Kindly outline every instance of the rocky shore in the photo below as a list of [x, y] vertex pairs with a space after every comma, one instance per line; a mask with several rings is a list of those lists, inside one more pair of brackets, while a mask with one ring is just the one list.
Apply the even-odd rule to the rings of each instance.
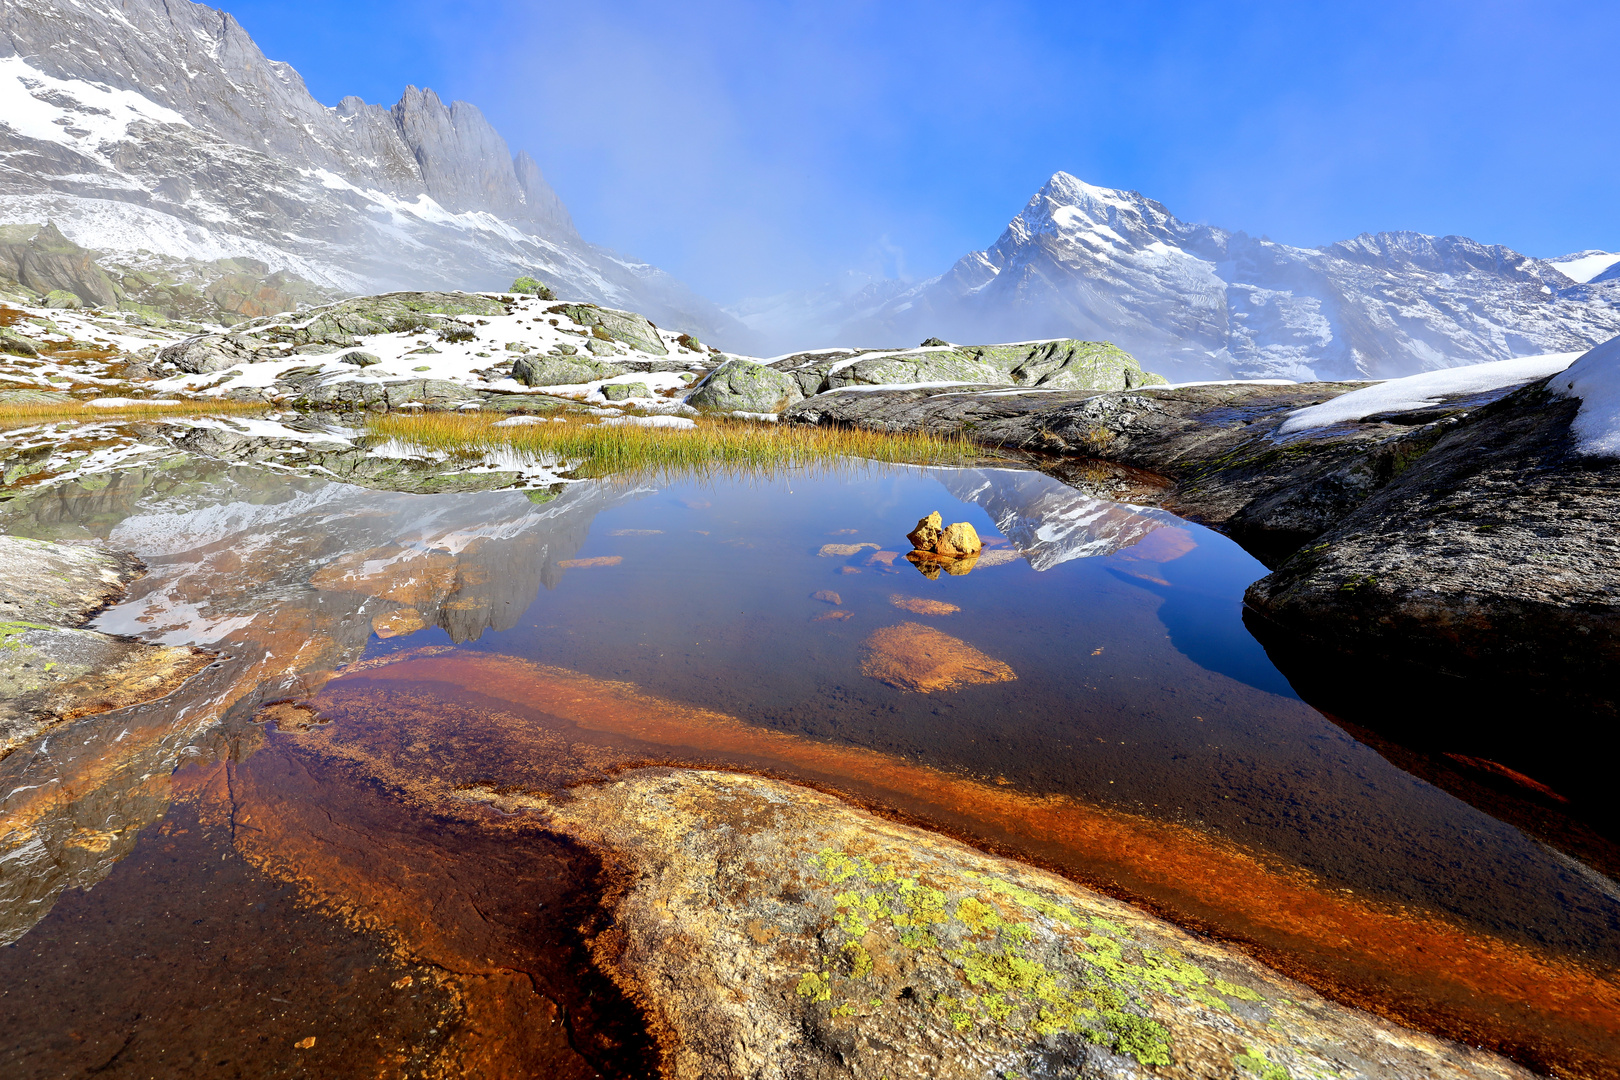
[[1499, 1057], [1403, 1029], [1335, 1004], [1226, 948], [1061, 878], [859, 810], [840, 800], [796, 785], [738, 774], [679, 769], [643, 769], [574, 790], [561, 802], [476, 788], [462, 794], [515, 813], [538, 809], [550, 827], [601, 850], [621, 882], [609, 898], [615, 926], [595, 938], [595, 957], [646, 1014], [661, 1045], [664, 1076], [1034, 1078], [1358, 1076], [1369, 1078], [1526, 1077], [1532, 1075]]

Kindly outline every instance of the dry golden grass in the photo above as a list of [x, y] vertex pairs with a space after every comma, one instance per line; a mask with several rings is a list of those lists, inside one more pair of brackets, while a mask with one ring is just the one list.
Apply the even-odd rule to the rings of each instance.
[[495, 427], [501, 416], [475, 413], [435, 413], [407, 415], [394, 413], [368, 420], [372, 434], [436, 452], [507, 450], [574, 465], [578, 474], [598, 476], [667, 477], [697, 473], [770, 474], [780, 470], [863, 461], [915, 465], [958, 464], [983, 457], [984, 452], [966, 439], [712, 418], [700, 419], [695, 429], [597, 423], [593, 418], [576, 417], [512, 427]]
[[61, 402], [30, 402], [0, 403], [0, 425], [11, 426], [64, 420], [81, 421], [132, 419], [173, 416], [231, 415], [263, 413], [273, 407], [267, 404], [254, 402], [205, 402], [187, 401], [176, 404], [160, 404], [153, 402], [140, 402], [110, 407], [90, 406], [63, 393]]

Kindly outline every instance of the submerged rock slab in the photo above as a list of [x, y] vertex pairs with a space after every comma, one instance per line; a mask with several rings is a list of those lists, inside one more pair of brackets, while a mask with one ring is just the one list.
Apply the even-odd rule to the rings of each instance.
[[216, 655], [204, 649], [153, 645], [84, 629], [65, 629], [26, 623], [0, 623], [0, 757], [57, 723], [141, 704], [166, 696], [213, 660]]
[[82, 545], [56, 543], [23, 537], [0, 536], [0, 620], [45, 623], [57, 626], [76, 626], [123, 594], [127, 584], [142, 574], [143, 568], [139, 560], [129, 553]]
[[924, 693], [956, 689], [963, 686], [1016, 680], [1016, 675], [1008, 665], [987, 655], [965, 642], [918, 623], [904, 623], [875, 631], [864, 644], [862, 674], [899, 689]]
[[99, 610], [123, 596], [128, 584], [145, 570], [139, 560], [127, 552], [0, 535], [0, 758], [61, 722], [148, 702], [167, 695], [212, 661], [215, 655], [202, 649], [157, 646], [78, 627]]
[[[1169, 1077], [1521, 1078], [1532, 1075], [1499, 1057], [1410, 1031], [1327, 1001], [1239, 954], [1058, 877], [856, 809], [834, 797], [780, 781], [709, 771], [647, 769], [581, 789], [548, 812], [551, 824], [616, 860], [623, 889], [613, 897], [615, 928], [594, 941], [597, 959], [644, 1008], [660, 1041], [666, 1077]], [[513, 809], [546, 803], [489, 792], [467, 793]]]

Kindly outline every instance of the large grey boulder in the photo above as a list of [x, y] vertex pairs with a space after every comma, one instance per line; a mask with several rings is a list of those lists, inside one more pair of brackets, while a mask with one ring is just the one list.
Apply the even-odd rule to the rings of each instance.
[[269, 398], [300, 408], [346, 411], [361, 410], [385, 411], [388, 406], [387, 392], [381, 380], [345, 371], [327, 371], [318, 366], [287, 368], [269, 388]]
[[0, 327], [0, 353], [31, 358], [39, 356], [39, 343], [28, 337], [15, 331], [8, 327]]
[[159, 351], [158, 360], [188, 373], [205, 374], [227, 370], [245, 363], [282, 356], [285, 351], [270, 343], [240, 334], [210, 334], [195, 336], [168, 346]]
[[1553, 394], [1544, 379], [1441, 427], [1441, 437], [1331, 528], [1249, 589], [1244, 599], [1278, 637], [1309, 644], [1322, 656], [1337, 656], [1347, 670], [1392, 670], [1384, 665], [1414, 664], [1505, 690], [1532, 688], [1550, 700], [1555, 693], [1609, 717], [1620, 715], [1614, 680], [1620, 654], [1620, 461], [1581, 455], [1570, 428], [1582, 402]]
[[298, 346], [325, 344], [341, 348], [354, 347], [361, 336], [395, 332], [436, 332], [450, 325], [458, 315], [495, 316], [506, 314], [506, 306], [500, 301], [476, 294], [456, 292], [418, 292], [410, 291], [357, 297], [293, 316], [278, 315], [252, 320], [235, 328], [240, 332], [249, 332], [266, 340]]
[[602, 392], [605, 399], [609, 401], [622, 401], [634, 398], [644, 398], [652, 395], [647, 383], [634, 382], [610, 384], [602, 387]]
[[610, 378], [628, 371], [624, 366], [576, 356], [534, 356], [524, 355], [513, 362], [512, 377], [517, 381], [530, 386], [545, 386], [579, 384]]
[[661, 356], [669, 351], [659, 337], [655, 327], [644, 317], [639, 314], [600, 307], [588, 304], [559, 304], [547, 309], [547, 314], [564, 315], [579, 325], [599, 329], [610, 338], [641, 351]]
[[482, 402], [482, 395], [456, 382], [439, 379], [421, 379], [387, 383], [384, 388], [386, 401], [390, 409], [396, 409], [411, 403], [419, 404], [431, 411], [455, 410], [470, 402]]
[[853, 352], [846, 350], [793, 356], [773, 365], [791, 373], [807, 396], [846, 386], [939, 383], [981, 384], [1038, 387], [1046, 389], [1118, 391], [1165, 384], [1164, 378], [1144, 371], [1134, 357], [1111, 343], [1059, 339], [1015, 344], [969, 346], [929, 345], [898, 352]]
[[770, 366], [734, 357], [717, 368], [699, 383], [687, 399], [688, 403], [697, 407], [729, 412], [778, 413], [804, 398], [796, 380], [790, 375]]

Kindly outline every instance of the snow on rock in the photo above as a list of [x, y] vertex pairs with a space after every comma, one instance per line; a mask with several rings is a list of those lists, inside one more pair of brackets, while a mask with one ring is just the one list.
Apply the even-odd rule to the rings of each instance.
[[1278, 434], [1284, 435], [1362, 419], [1375, 414], [1412, 411], [1437, 405], [1444, 397], [1486, 392], [1533, 381], [1566, 370], [1580, 354], [1571, 352], [1497, 361], [1440, 370], [1374, 384], [1294, 413], [1278, 428]]
[[564, 422], [563, 418], [559, 417], [551, 418], [524, 415], [512, 417], [495, 423], [492, 427], [502, 428], [528, 426], [553, 422]]
[[1572, 426], [1580, 452], [1589, 456], [1620, 457], [1620, 337], [1615, 337], [1585, 352], [1548, 385], [1555, 392], [1580, 399], [1581, 406]]

